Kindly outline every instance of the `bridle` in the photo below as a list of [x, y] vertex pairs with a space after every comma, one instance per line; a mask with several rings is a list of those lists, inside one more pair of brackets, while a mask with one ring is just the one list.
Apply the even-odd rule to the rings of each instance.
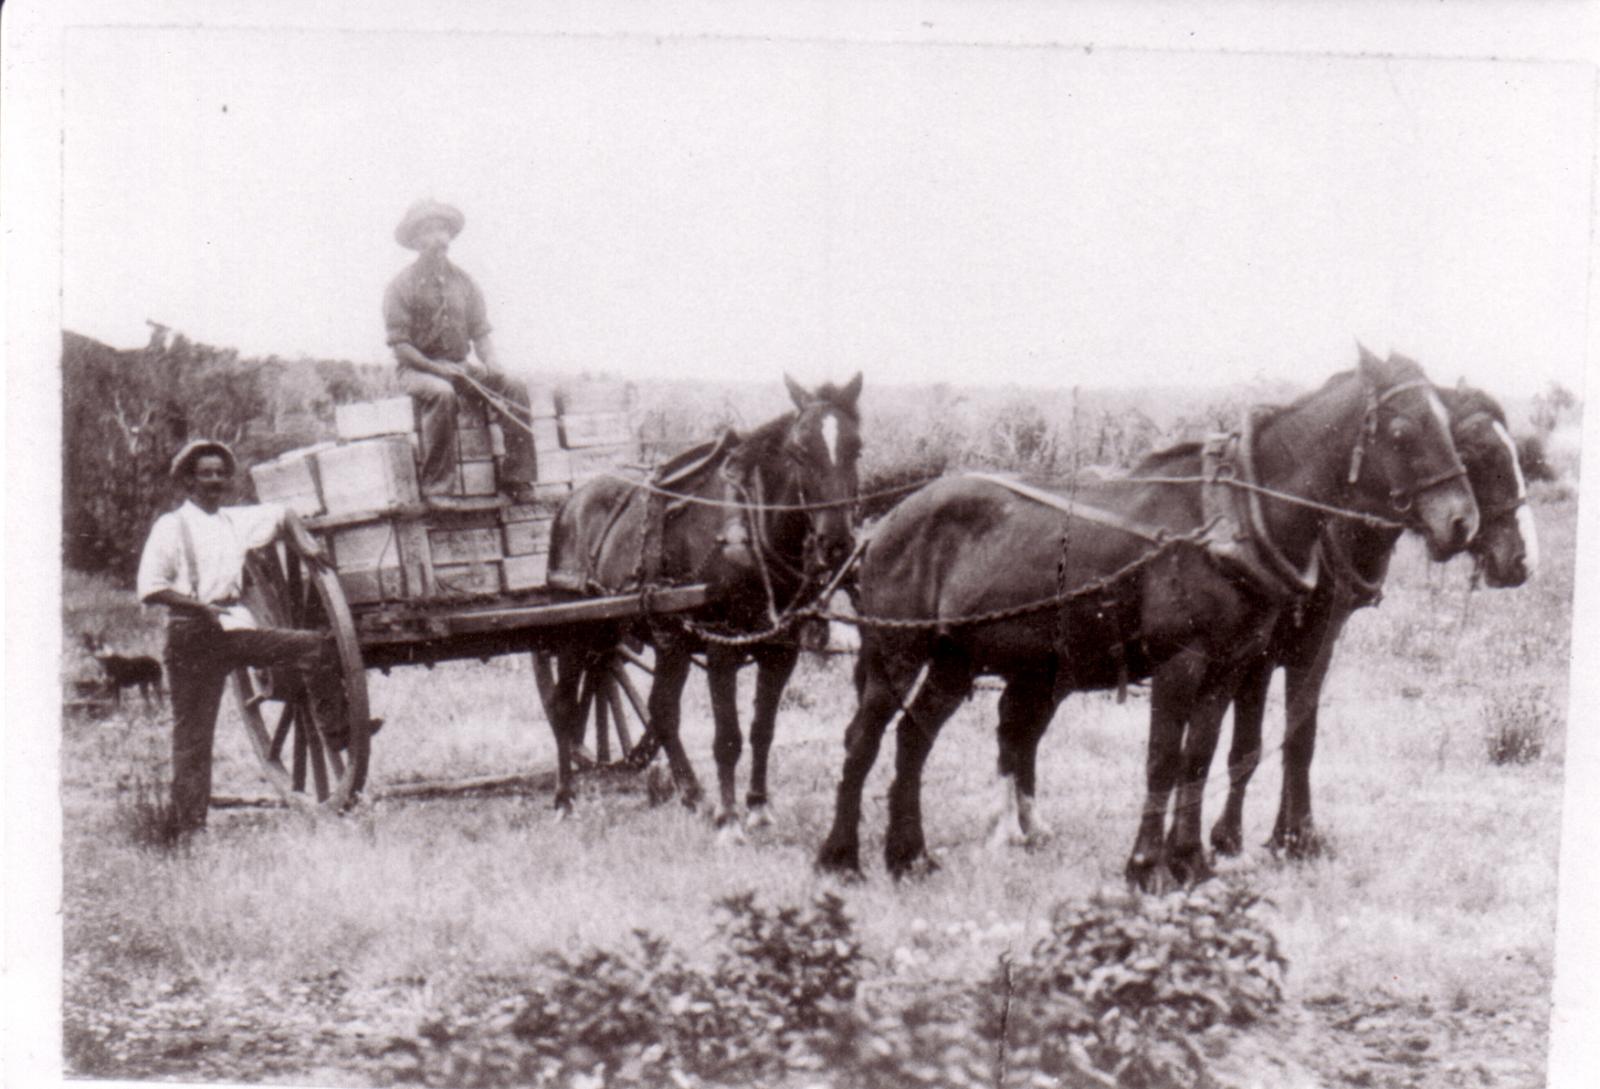
[[[1376, 439], [1380, 410], [1387, 402], [1403, 393], [1416, 389], [1434, 390], [1433, 384], [1425, 379], [1412, 379], [1380, 391], [1369, 380], [1363, 379], [1366, 402], [1360, 439], [1353, 449], [1347, 483], [1353, 485], [1359, 480], [1368, 444]], [[1467, 477], [1467, 470], [1454, 449], [1452, 428], [1451, 466], [1413, 483], [1407, 488], [1391, 487], [1389, 499], [1392, 509], [1403, 516], [1411, 513], [1417, 497], [1439, 486]]]
[[[719, 546], [733, 540], [735, 530], [742, 534], [755, 558], [771, 610], [776, 610], [776, 593], [768, 567], [774, 568], [796, 584], [795, 597], [803, 596], [811, 584], [822, 585], [832, 573], [821, 559], [817, 518], [820, 513], [841, 506], [837, 501], [812, 503], [808, 494], [806, 464], [790, 442], [785, 440], [780, 454], [788, 463], [797, 502], [767, 503], [759, 460], [752, 458], [741, 467], [742, 459], [736, 455], [725, 460], [718, 471], [728, 491], [737, 501], [717, 538]], [[797, 568], [772, 542], [770, 520], [778, 514], [797, 511], [806, 513], [806, 534], [801, 546], [803, 568]]]
[[[1527, 504], [1527, 494], [1520, 494], [1490, 506], [1485, 506], [1479, 497], [1480, 524], [1511, 515]], [[1452, 428], [1453, 437], [1481, 419], [1492, 426], [1500, 422], [1490, 412], [1478, 410], [1457, 421]]]

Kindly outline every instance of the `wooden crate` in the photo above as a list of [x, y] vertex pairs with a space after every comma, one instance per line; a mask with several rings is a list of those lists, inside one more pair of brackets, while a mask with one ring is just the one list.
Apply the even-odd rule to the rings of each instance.
[[259, 501], [282, 504], [304, 518], [323, 513], [323, 502], [317, 476], [316, 453], [333, 445], [325, 443], [284, 453], [279, 458], [253, 466], [249, 471]]
[[559, 421], [552, 417], [534, 419], [531, 426], [535, 449], [540, 454], [548, 450], [560, 449], [561, 443]]
[[495, 594], [502, 590], [502, 565], [497, 562], [438, 564], [433, 567], [433, 596], [450, 597]]
[[461, 429], [457, 430], [457, 440], [458, 458], [462, 460], [479, 460], [493, 458], [494, 450], [491, 429], [486, 428]]
[[337, 576], [349, 605], [359, 605], [402, 600], [407, 597], [403, 569], [397, 564], [389, 565], [340, 568]]
[[525, 555], [509, 556], [502, 563], [506, 591], [516, 591], [539, 588], [545, 585], [547, 576], [548, 552], [539, 552]]
[[537, 452], [537, 478], [541, 483], [554, 482], [566, 483], [572, 481], [573, 473], [571, 452], [558, 449]]
[[492, 458], [475, 460], [463, 460], [458, 463], [457, 478], [458, 484], [456, 494], [464, 496], [487, 496], [496, 494], [497, 488], [496, 464]]
[[351, 605], [430, 596], [432, 584], [427, 522], [412, 515], [404, 518], [387, 518], [324, 530], [322, 536], [336, 566], [338, 576]]
[[390, 434], [409, 434], [415, 430], [415, 413], [412, 400], [408, 395], [371, 402], [359, 402], [335, 406], [336, 433], [342, 442]]
[[428, 533], [430, 553], [435, 566], [492, 561], [498, 561], [504, 553], [501, 534], [495, 526], [478, 528], [432, 529]]
[[536, 553], [545, 553], [549, 552], [551, 532], [554, 520], [553, 516], [545, 515], [526, 520], [508, 521], [502, 526], [504, 555], [509, 556], [519, 556]]
[[378, 512], [416, 506], [420, 501], [411, 443], [405, 436], [388, 436], [360, 440], [320, 450], [316, 456], [316, 468], [325, 511], [329, 514], [371, 511]]
[[628, 414], [624, 411], [562, 415], [559, 422], [562, 442], [567, 449], [577, 449], [628, 444], [633, 438]]

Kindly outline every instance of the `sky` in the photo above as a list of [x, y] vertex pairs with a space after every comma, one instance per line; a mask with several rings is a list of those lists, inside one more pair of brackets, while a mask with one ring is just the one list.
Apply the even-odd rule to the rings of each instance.
[[411, 257], [391, 236], [403, 209], [423, 195], [456, 203], [468, 221], [451, 254], [484, 287], [503, 362], [524, 373], [602, 369], [632, 377], [842, 378], [863, 369], [871, 381], [1095, 386], [1317, 379], [1354, 362], [1356, 341], [1417, 357], [1437, 381], [1462, 378], [1512, 397], [1556, 382], [1582, 390], [1595, 154], [1594, 70], [1575, 63], [1039, 44], [1040, 34], [960, 41], [791, 27], [784, 36], [627, 30], [430, 31], [399, 29], [71, 27], [62, 39], [62, 325], [123, 347], [145, 343], [148, 318], [245, 354], [388, 360], [379, 309], [384, 285]]

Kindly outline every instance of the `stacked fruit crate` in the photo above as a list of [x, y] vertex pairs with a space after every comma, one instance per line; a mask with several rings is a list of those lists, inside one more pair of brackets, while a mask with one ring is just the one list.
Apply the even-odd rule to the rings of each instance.
[[551, 529], [558, 506], [575, 484], [637, 459], [629, 422], [631, 388], [586, 383], [563, 392], [531, 391], [538, 482], [532, 501], [513, 503], [499, 495], [499, 464], [505, 453], [505, 427], [519, 425], [495, 420], [480, 406], [464, 406], [457, 420], [458, 470], [449, 505], [425, 505], [417, 487], [415, 415], [409, 397], [337, 407], [338, 442], [298, 449], [250, 470], [260, 500], [288, 504], [322, 537], [333, 558], [348, 602], [361, 605], [470, 598], [539, 590], [545, 585]]

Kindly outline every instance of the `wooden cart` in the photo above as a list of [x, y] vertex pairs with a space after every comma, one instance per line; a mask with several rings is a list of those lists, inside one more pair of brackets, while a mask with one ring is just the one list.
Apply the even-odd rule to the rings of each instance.
[[[244, 668], [234, 674], [234, 687], [248, 737], [267, 778], [288, 801], [332, 809], [345, 808], [366, 786], [373, 725], [365, 671], [528, 652], [545, 714], [553, 715], [554, 651], [568, 640], [591, 638], [646, 608], [640, 595], [587, 596], [546, 586], [543, 569], [555, 510], [574, 482], [629, 461], [636, 448], [624, 440], [626, 417], [612, 411], [570, 412], [595, 400], [592, 390], [587, 402], [572, 398], [535, 405], [542, 500], [516, 505], [494, 492], [493, 466], [503, 451], [503, 438], [482, 415], [466, 411], [460, 422], [460, 494], [446, 511], [422, 504], [416, 493], [409, 402], [401, 400], [341, 408], [342, 441], [294, 451], [251, 471], [260, 499], [289, 504], [331, 557], [333, 567], [316, 564], [289, 541], [250, 553], [245, 572], [244, 600], [264, 624], [327, 632], [339, 647], [338, 677]], [[587, 664], [580, 682], [580, 714], [594, 729], [596, 759], [608, 763], [613, 734], [623, 757], [650, 728], [639, 676], [650, 667], [639, 649], [623, 643]], [[686, 611], [705, 603], [706, 589], [697, 585], [654, 591], [647, 602], [652, 613]]]

